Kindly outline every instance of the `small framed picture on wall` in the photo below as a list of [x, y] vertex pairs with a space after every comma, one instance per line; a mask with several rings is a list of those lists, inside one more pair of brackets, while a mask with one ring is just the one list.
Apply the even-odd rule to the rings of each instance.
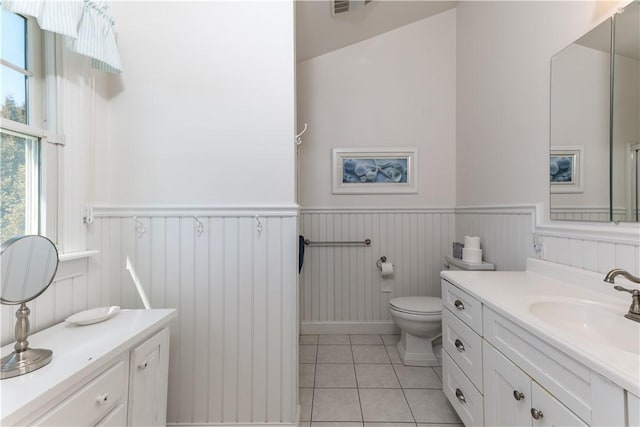
[[584, 191], [583, 184], [584, 147], [576, 145], [569, 145], [565, 146], [551, 146], [550, 155], [550, 181], [551, 193], [581, 193]]

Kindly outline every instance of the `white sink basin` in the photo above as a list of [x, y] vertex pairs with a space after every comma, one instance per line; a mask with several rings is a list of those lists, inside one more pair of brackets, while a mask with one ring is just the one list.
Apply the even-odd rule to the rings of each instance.
[[553, 327], [567, 333], [576, 335], [591, 342], [613, 347], [623, 351], [635, 354], [640, 354], [640, 324], [624, 317], [627, 307], [614, 306], [593, 301], [573, 299], [551, 301], [547, 300], [534, 302], [529, 305], [529, 310], [533, 316]]

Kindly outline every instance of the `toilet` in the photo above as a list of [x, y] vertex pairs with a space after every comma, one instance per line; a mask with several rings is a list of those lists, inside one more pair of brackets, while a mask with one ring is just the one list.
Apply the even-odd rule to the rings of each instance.
[[[440, 366], [440, 361], [436, 356], [433, 349], [433, 343], [442, 333], [442, 299], [437, 297], [414, 296], [392, 298], [389, 302], [389, 309], [391, 317], [401, 331], [401, 337], [397, 347], [400, 358], [403, 364], [407, 366]], [[494, 265], [486, 262], [478, 263], [469, 263], [446, 256], [446, 268], [453, 270], [461, 270], [490, 271], [495, 269]]]

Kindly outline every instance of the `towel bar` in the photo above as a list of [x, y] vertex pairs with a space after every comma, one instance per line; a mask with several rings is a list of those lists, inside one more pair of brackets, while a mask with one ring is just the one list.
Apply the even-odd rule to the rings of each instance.
[[366, 239], [363, 241], [325, 241], [313, 242], [308, 239], [304, 240], [305, 245], [310, 246], [371, 246], [371, 239]]

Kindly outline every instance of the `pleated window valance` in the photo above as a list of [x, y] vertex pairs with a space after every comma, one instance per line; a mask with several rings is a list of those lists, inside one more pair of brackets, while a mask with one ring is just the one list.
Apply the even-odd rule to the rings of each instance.
[[2, 0], [2, 6], [5, 10], [27, 16], [35, 17], [40, 27], [45, 30], [66, 36], [67, 46], [69, 50], [91, 58], [93, 67], [108, 72], [121, 73], [121, 65], [116, 43], [113, 18], [110, 14], [109, 7], [106, 1], [92, 0]]

